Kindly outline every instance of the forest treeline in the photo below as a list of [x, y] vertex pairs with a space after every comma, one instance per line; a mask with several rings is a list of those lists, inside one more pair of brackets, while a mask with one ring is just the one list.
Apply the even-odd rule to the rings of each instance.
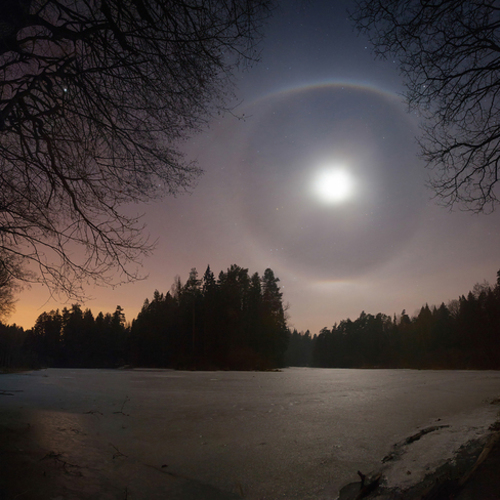
[[209, 266], [200, 281], [196, 269], [192, 269], [187, 281], [183, 286], [178, 279], [171, 291], [165, 295], [155, 291], [152, 301], [146, 300], [137, 318], [133, 321], [130, 335], [132, 364], [140, 366], [161, 366], [177, 368], [267, 369], [283, 366], [288, 339], [288, 331], [279, 280], [271, 269], [267, 268], [261, 278], [257, 272], [250, 276], [247, 269], [232, 265], [216, 279]]
[[346, 319], [329, 329], [325, 327], [317, 335], [311, 336], [310, 332], [300, 333], [295, 330], [290, 334], [289, 346], [285, 358], [285, 363], [290, 366], [304, 366], [342, 368], [369, 368], [470, 369], [500, 369], [500, 271], [498, 271], [496, 285], [492, 287], [488, 283], [476, 284], [472, 291], [447, 305], [442, 303], [439, 307], [424, 305], [415, 316], [411, 317], [404, 311], [399, 315], [390, 316], [380, 313], [373, 315], [362, 312], [356, 320]]
[[15, 325], [0, 324], [0, 367], [84, 367], [93, 368], [116, 367], [125, 365], [185, 369], [269, 369], [285, 366], [302, 366], [344, 368], [371, 368], [500, 369], [500, 270], [495, 285], [476, 284], [471, 292], [448, 303], [430, 307], [426, 304], [412, 318], [404, 311], [398, 315], [361, 313], [356, 320], [347, 319], [314, 335], [289, 329], [279, 281], [271, 269], [266, 269], [263, 276], [233, 264], [216, 278], [209, 266], [201, 278], [193, 267], [184, 285], [178, 277], [168, 293], [155, 292], [151, 299], [146, 299], [137, 317], [128, 325], [120, 305], [113, 313], [93, 315], [89, 309], [84, 310], [78, 305], [41, 314], [32, 329], [26, 331]]
[[250, 275], [247, 269], [232, 264], [225, 272], [221, 271], [216, 279], [209, 266], [201, 279], [193, 267], [185, 284], [178, 277], [168, 294], [155, 291], [152, 300], [146, 299], [136, 319], [127, 325], [120, 305], [113, 314], [100, 314], [95, 318], [89, 309], [84, 311], [78, 305], [40, 315], [32, 329], [27, 331], [15, 326], [0, 325], [0, 366], [9, 367], [19, 366], [76, 367], [102, 368], [126, 365], [186, 369], [269, 369], [283, 366], [289, 335], [279, 282], [272, 269], [266, 269], [262, 277], [257, 273]]
[[78, 304], [71, 307], [43, 313], [38, 317], [33, 328], [25, 331], [19, 327], [0, 324], [0, 365], [7, 368], [22, 367], [38, 368], [43, 367], [58, 367], [93, 368], [116, 367], [124, 364], [128, 354], [129, 344], [129, 330], [125, 323], [125, 318], [122, 308], [118, 306], [113, 314], [100, 312], [95, 318], [88, 308], [84, 312]]

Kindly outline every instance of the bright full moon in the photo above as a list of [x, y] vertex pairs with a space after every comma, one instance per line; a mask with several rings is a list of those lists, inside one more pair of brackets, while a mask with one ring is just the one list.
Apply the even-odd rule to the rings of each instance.
[[339, 168], [334, 168], [332, 169], [324, 170], [317, 175], [314, 181], [314, 191], [321, 200], [327, 203], [340, 203], [348, 199], [352, 195], [354, 184], [352, 176], [346, 170]]

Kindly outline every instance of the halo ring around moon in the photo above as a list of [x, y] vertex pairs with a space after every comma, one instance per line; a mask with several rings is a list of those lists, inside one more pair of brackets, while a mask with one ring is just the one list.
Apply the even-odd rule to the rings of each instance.
[[[397, 254], [411, 239], [424, 204], [422, 193], [423, 179], [421, 166], [416, 156], [415, 125], [405, 110], [400, 97], [373, 87], [350, 83], [327, 83], [282, 90], [265, 96], [245, 106], [243, 111], [246, 117], [234, 139], [233, 145], [236, 149], [236, 195], [232, 194], [236, 217], [254, 248], [273, 265], [286, 268], [291, 274], [313, 276], [319, 281], [345, 281], [382, 265]], [[328, 162], [342, 163], [361, 183], [357, 195], [345, 203], [327, 206], [313, 199], [308, 188], [315, 170]]]

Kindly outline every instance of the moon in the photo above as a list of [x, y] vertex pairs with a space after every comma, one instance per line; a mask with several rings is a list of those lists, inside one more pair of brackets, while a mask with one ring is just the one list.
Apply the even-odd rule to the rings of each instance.
[[355, 182], [353, 177], [348, 170], [338, 167], [330, 167], [317, 173], [313, 181], [313, 189], [316, 196], [322, 201], [329, 204], [338, 204], [347, 201], [353, 195]]
[[276, 95], [249, 106], [245, 114], [253, 118], [233, 128], [238, 135], [228, 135], [241, 146], [232, 150], [231, 165], [236, 166], [230, 177], [232, 188], [223, 192], [230, 210], [226, 214], [242, 232], [246, 246], [251, 245], [259, 255], [277, 269], [282, 266], [289, 270], [291, 279], [308, 276], [321, 281], [344, 280], [370, 272], [385, 264], [403, 248], [418, 228], [426, 202], [419, 186], [424, 184], [414, 139], [416, 130], [409, 126], [410, 119], [400, 101], [379, 92], [364, 88], [329, 86]]

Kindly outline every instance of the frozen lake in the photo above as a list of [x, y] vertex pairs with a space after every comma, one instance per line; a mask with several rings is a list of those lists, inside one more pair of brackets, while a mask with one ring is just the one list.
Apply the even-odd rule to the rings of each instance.
[[[60, 466], [60, 478], [53, 471], [43, 471], [56, 481], [62, 498], [164, 499], [243, 498], [251, 500], [294, 499], [333, 499], [342, 485], [357, 479], [356, 471], [372, 471], [394, 443], [441, 419], [490, 407], [489, 401], [500, 396], [500, 372], [385, 370], [353, 370], [293, 368], [277, 372], [179, 372], [163, 370], [94, 370], [54, 369], [0, 376], [0, 423], [9, 436], [20, 435], [29, 428], [32, 463], [49, 467], [50, 460]], [[9, 454], [18, 449], [12, 443]]]

